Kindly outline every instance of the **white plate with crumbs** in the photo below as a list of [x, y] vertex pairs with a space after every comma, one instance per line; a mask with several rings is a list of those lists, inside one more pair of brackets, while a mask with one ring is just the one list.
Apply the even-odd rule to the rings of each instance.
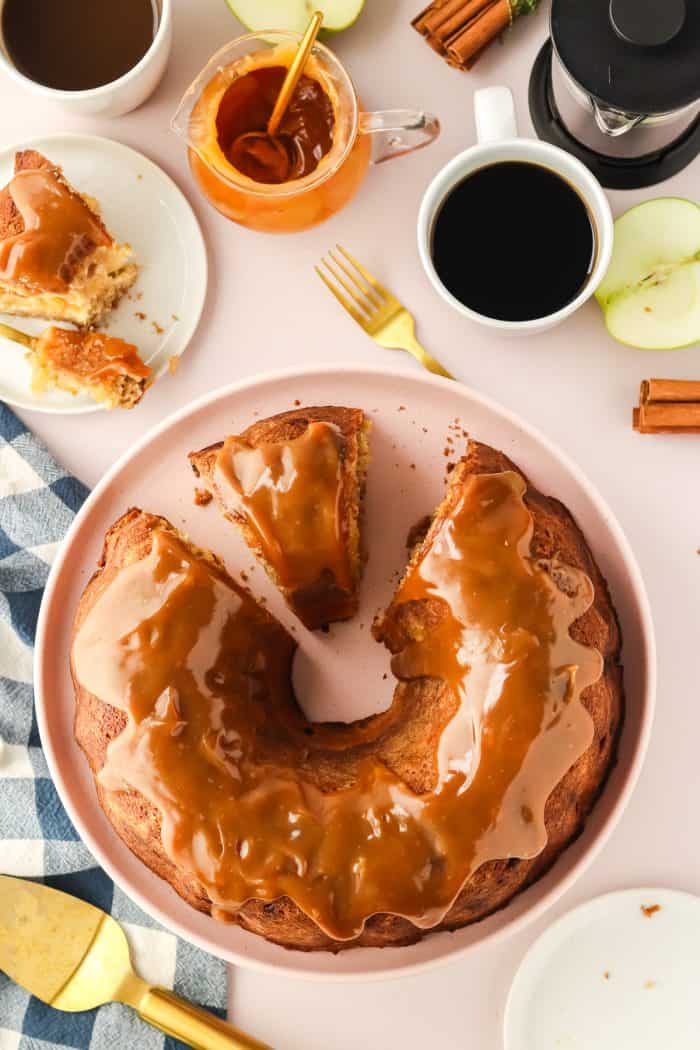
[[[55, 134], [29, 139], [0, 150], [0, 187], [7, 185], [14, 173], [14, 154], [21, 149], [35, 149], [62, 167], [69, 182], [79, 191], [97, 199], [107, 228], [117, 241], [130, 243], [139, 271], [138, 279], [110, 316], [103, 329], [137, 346], [141, 355], [158, 377], [168, 369], [170, 359], [179, 357], [188, 346], [202, 313], [207, 287], [207, 257], [201, 230], [189, 203], [179, 188], [158, 166], [133, 149], [109, 139], [81, 134]], [[21, 346], [0, 338], [0, 398], [16, 407], [54, 413], [85, 413], [103, 408], [88, 396], [52, 390], [39, 395], [30, 390], [30, 369]], [[0, 320], [33, 335], [45, 329], [51, 322], [1, 314]]]
[[678, 891], [644, 888], [612, 893], [589, 901], [560, 918], [531, 947], [520, 966], [511, 989], [505, 1015], [505, 1050], [696, 1050], [700, 1044], [698, 1020], [698, 990], [700, 978], [700, 897]]

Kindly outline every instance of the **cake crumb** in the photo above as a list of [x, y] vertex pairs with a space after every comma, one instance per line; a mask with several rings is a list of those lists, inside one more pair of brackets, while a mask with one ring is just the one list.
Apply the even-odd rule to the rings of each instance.
[[654, 980], [649, 980], [645, 981], [643, 986], [646, 990], [655, 988], [657, 986], [657, 982]]
[[603, 972], [603, 978], [607, 981], [611, 980], [610, 979], [610, 972], [611, 971], [607, 970]]
[[165, 329], [156, 321], [152, 321], [151, 324], [155, 333], [159, 335], [164, 333]]
[[412, 463], [409, 465], [411, 470], [416, 470], [416, 464], [414, 463]]
[[651, 918], [655, 914], [661, 910], [661, 905], [657, 904], [650, 905], [641, 905], [640, 909], [643, 915], [647, 918]]
[[446, 474], [449, 475], [454, 469], [456, 465], [456, 463], [451, 461], [446, 466]]
[[249, 577], [245, 570], [241, 570], [240, 575], [241, 579], [246, 583], [248, 582], [249, 578]]
[[293, 405], [297, 407], [301, 405], [301, 401], [297, 398], [298, 399], [294, 399]]
[[178, 368], [180, 361], [180, 354], [174, 354], [169, 357], [168, 362], [168, 368], [171, 375], [175, 374]]
[[399, 412], [407, 410], [406, 409], [406, 407], [404, 405], [400, 405], [398, 409]]
[[406, 538], [406, 548], [411, 550], [425, 539], [431, 523], [431, 515], [426, 515], [411, 526]]
[[135, 313], [135, 317], [141, 321], [145, 320], [147, 315], [144, 312], [140, 311], [136, 311]]
[[172, 320], [177, 322], [180, 319], [178, 314], [172, 313], [171, 316]]
[[385, 680], [388, 678], [388, 674], [385, 672], [382, 677], [384, 681]]
[[201, 488], [195, 488], [194, 493], [194, 503], [198, 506], [205, 506], [210, 503], [213, 497], [209, 491]]

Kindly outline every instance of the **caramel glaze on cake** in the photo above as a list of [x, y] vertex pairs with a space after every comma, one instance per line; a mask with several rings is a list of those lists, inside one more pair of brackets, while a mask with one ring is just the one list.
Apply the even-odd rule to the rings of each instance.
[[290, 948], [338, 950], [359, 944], [383, 946], [411, 943], [431, 930], [459, 927], [485, 917], [546, 871], [581, 829], [614, 759], [623, 704], [619, 632], [607, 588], [578, 527], [561, 503], [541, 495], [503, 454], [472, 442], [390, 605], [373, 629], [392, 651], [398, 683], [390, 710], [351, 725], [308, 724], [297, 706], [289, 683], [294, 644], [278, 623], [232, 581], [214, 557], [193, 547], [161, 518], [132, 509], [109, 530], [99, 570], [83, 594], [75, 620], [71, 659], [77, 701], [75, 733], [92, 766], [102, 807], [129, 848], [191, 904]]
[[302, 622], [311, 630], [352, 616], [357, 609], [359, 584], [363, 559], [360, 540], [360, 513], [366, 473], [368, 421], [360, 409], [329, 406], [297, 409], [258, 421], [242, 433], [189, 455], [192, 468], [226, 517], [239, 527], [245, 539]]
[[97, 202], [77, 192], [68, 182], [59, 167], [33, 149], [16, 153], [14, 178], [0, 191], [0, 312], [74, 322], [82, 326], [92, 325], [105, 316], [135, 280], [138, 270], [130, 260], [130, 245], [115, 243], [99, 215]]
[[31, 371], [31, 390], [41, 393], [54, 387], [76, 394], [85, 392], [110, 409], [115, 407], [132, 408], [140, 401], [152, 376], [152, 369], [144, 363], [134, 345], [102, 332], [78, 331], [50, 326], [35, 342], [28, 355]]

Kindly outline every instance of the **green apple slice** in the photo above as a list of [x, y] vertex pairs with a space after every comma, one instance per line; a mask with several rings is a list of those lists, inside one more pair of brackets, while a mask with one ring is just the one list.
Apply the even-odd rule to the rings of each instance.
[[265, 30], [276, 29], [300, 32], [304, 31], [314, 11], [319, 10], [324, 14], [322, 29], [331, 32], [338, 32], [351, 26], [359, 16], [364, 6], [364, 0], [227, 0], [228, 5], [235, 16], [251, 31], [257, 32]]
[[611, 263], [596, 293], [610, 334], [621, 343], [644, 349], [674, 349], [688, 346], [700, 341], [700, 206], [680, 198], [658, 198], [632, 208], [615, 222], [614, 245]]

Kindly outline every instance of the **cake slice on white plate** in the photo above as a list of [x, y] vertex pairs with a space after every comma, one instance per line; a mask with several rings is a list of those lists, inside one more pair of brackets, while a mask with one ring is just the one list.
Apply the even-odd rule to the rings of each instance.
[[0, 192], [0, 313], [72, 322], [82, 327], [89, 327], [101, 322], [135, 281], [138, 272], [129, 244], [117, 243], [101, 219], [97, 201], [80, 193], [66, 179], [61, 168], [35, 150], [24, 150], [15, 155], [15, 175]]

